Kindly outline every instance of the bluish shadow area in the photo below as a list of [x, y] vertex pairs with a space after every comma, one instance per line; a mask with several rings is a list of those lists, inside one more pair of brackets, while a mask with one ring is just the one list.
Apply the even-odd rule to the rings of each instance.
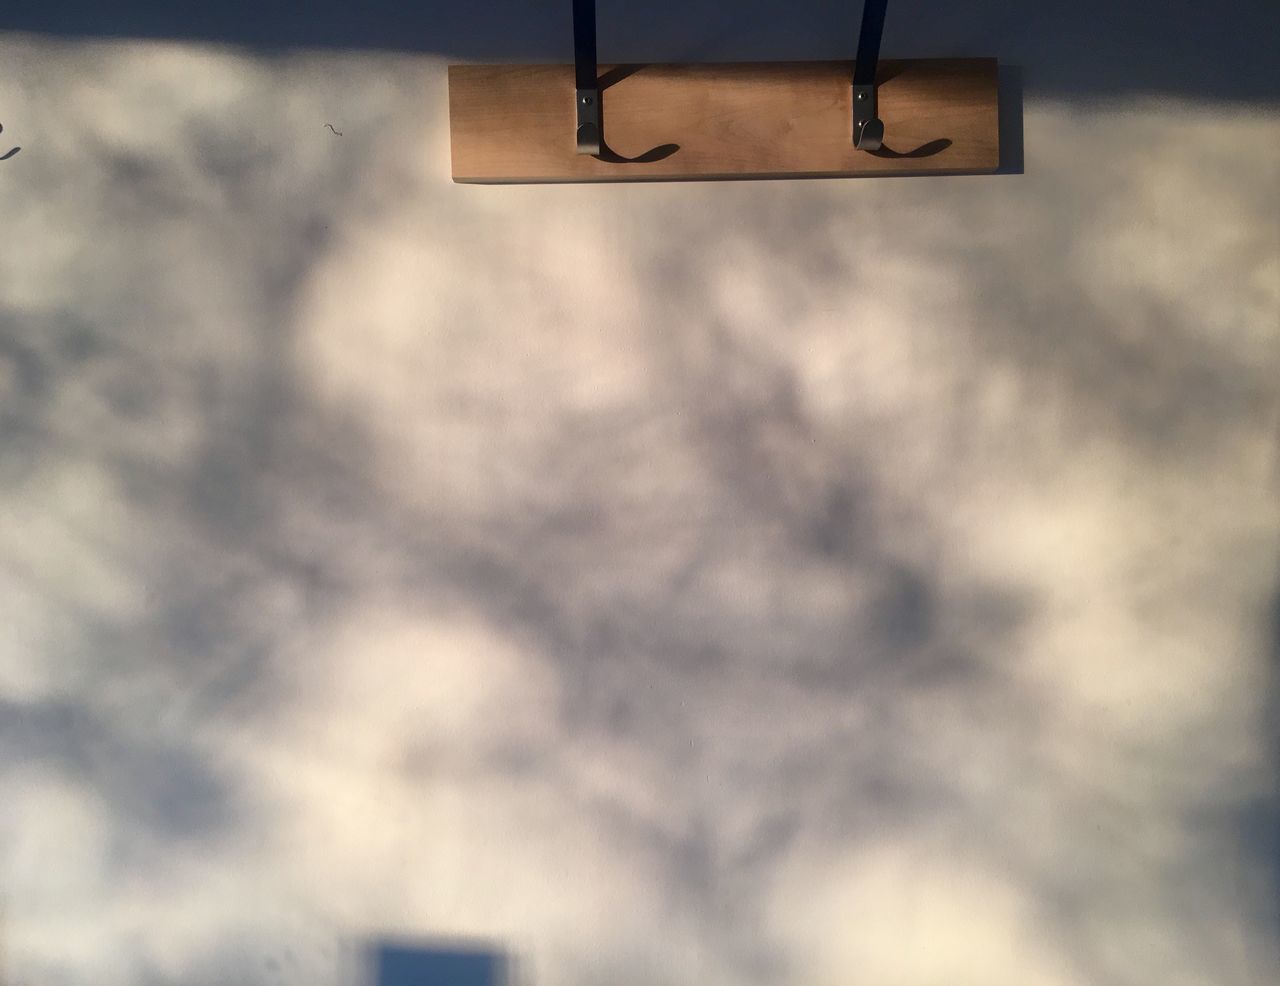
[[510, 961], [504, 953], [486, 948], [452, 943], [417, 944], [398, 943], [379, 943], [372, 948], [372, 986], [509, 986], [511, 979]]
[[1000, 64], [998, 78], [999, 149], [1000, 155], [998, 174], [1024, 174], [1024, 154], [1023, 97], [1024, 73], [1020, 66]]
[[[1271, 51], [1280, 32], [1280, 4], [1272, 0], [1226, 0], [1215, 5], [1194, 0], [1123, 0], [1048, 0], [1032, 4], [1004, 0], [952, 3], [941, 0], [894, 0], [888, 11], [883, 53], [885, 57], [994, 56], [1026, 67], [1028, 92], [1034, 96], [1104, 97], [1136, 93], [1178, 95], [1190, 98], [1280, 102], [1280, 62]], [[364, 2], [262, 0], [254, 5], [128, 0], [107, 5], [94, 0], [49, 0], [6, 6], [0, 14], [0, 29], [79, 37], [175, 38], [272, 48], [380, 49], [414, 51], [478, 61], [571, 61], [571, 3], [499, 0], [464, 5], [433, 0], [411, 4], [381, 0]], [[601, 62], [852, 59], [862, 4], [848, 0], [678, 0], [642, 3], [598, 0]]]

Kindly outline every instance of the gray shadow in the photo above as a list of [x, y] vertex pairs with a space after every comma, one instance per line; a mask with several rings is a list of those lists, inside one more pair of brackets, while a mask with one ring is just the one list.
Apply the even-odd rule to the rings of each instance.
[[[1280, 772], [1276, 772], [1271, 797], [1263, 800], [1254, 811], [1247, 813], [1242, 843], [1249, 855], [1260, 862], [1267, 875], [1267, 884], [1272, 892], [1272, 921], [1280, 936]], [[1269, 687], [1267, 692], [1266, 721], [1270, 734], [1267, 738], [1273, 767], [1280, 764], [1280, 585], [1271, 599], [1267, 643]]]
[[1000, 160], [997, 174], [1024, 174], [1023, 81], [1023, 71], [1021, 67], [1002, 63], [998, 69], [998, 120], [1000, 151]]
[[877, 150], [867, 152], [875, 157], [887, 159], [917, 159], [931, 157], [944, 151], [951, 146], [952, 141], [945, 137], [925, 143], [910, 151], [899, 151], [885, 145]]
[[[1231, 0], [1217, 5], [1178, 0], [1162, 3], [1049, 0], [1031, 5], [1000, 0], [958, 5], [940, 0], [897, 1], [889, 8], [883, 51], [885, 57], [993, 56], [1033, 68], [1028, 91], [1035, 97], [1105, 97], [1129, 94], [1178, 95], [1199, 100], [1280, 100], [1280, 64], [1271, 51], [1280, 30], [1280, 5], [1270, 0]], [[267, 48], [381, 49], [432, 53], [467, 61], [572, 61], [571, 4], [533, 4], [518, 0], [499, 0], [468, 6], [435, 1], [411, 5], [382, 0], [355, 5], [335, 0], [317, 0], [302, 7], [284, 0], [262, 0], [248, 16], [241, 6], [136, 0], [107, 5], [87, 0], [49, 0], [0, 12], [0, 29], [77, 37], [175, 38]], [[852, 58], [862, 5], [841, 0], [812, 0], [801, 5], [780, 0], [694, 0], [644, 4], [599, 0], [600, 60], [615, 62], [770, 60]]]

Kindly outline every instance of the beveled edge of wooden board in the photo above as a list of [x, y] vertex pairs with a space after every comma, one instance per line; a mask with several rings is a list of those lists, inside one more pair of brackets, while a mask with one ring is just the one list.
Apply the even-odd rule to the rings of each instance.
[[747, 173], [676, 175], [593, 176], [506, 178], [474, 177], [452, 177], [453, 184], [495, 186], [520, 185], [601, 185], [679, 183], [764, 182], [834, 180], [869, 178], [898, 179], [940, 177], [960, 178], [967, 177], [987, 177], [999, 173], [1000, 166], [988, 168], [838, 172], [799, 172], [783, 174]]
[[[881, 59], [881, 66], [923, 63], [986, 63], [994, 85], [995, 141], [995, 163], [988, 167], [888, 169], [743, 173], [739, 172], [674, 175], [666, 174], [569, 175], [563, 177], [533, 176], [523, 177], [459, 176], [452, 168], [453, 84], [456, 70], [543, 68], [557, 67], [572, 71], [573, 66], [558, 62], [520, 63], [451, 63], [448, 67], [452, 181], [456, 184], [483, 185], [518, 185], [522, 184], [555, 185], [814, 180], [866, 178], [950, 177], [983, 177], [1000, 173], [1004, 164], [999, 58], [992, 56], [958, 56], [937, 58]], [[761, 66], [766, 67], [802, 64], [854, 65], [853, 59], [823, 59], [810, 62], [797, 60], [702, 62], [696, 63], [643, 63], [643, 67], [714, 68]], [[599, 70], [602, 75], [611, 69], [629, 67], [632, 63], [600, 64]]]

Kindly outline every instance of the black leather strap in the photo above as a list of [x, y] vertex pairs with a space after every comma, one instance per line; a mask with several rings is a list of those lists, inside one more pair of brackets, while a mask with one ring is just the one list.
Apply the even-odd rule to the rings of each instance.
[[888, 0], [865, 0], [856, 56], [853, 85], [874, 85], [876, 71], [882, 40]]
[[879, 120], [875, 82], [888, 0], [865, 0], [857, 50], [852, 87], [853, 125], [853, 142], [860, 149], [873, 151], [881, 149], [884, 133], [883, 123]]
[[576, 136], [577, 154], [599, 155], [602, 151], [602, 112], [598, 74], [595, 0], [573, 0], [573, 20], [575, 43], [575, 97], [577, 120]]

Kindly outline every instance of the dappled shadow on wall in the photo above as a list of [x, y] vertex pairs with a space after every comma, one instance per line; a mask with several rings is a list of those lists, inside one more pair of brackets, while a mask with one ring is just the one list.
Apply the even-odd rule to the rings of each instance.
[[377, 942], [369, 949], [367, 986], [515, 986], [512, 961], [507, 954], [488, 945], [471, 942], [445, 941], [408, 942]]

